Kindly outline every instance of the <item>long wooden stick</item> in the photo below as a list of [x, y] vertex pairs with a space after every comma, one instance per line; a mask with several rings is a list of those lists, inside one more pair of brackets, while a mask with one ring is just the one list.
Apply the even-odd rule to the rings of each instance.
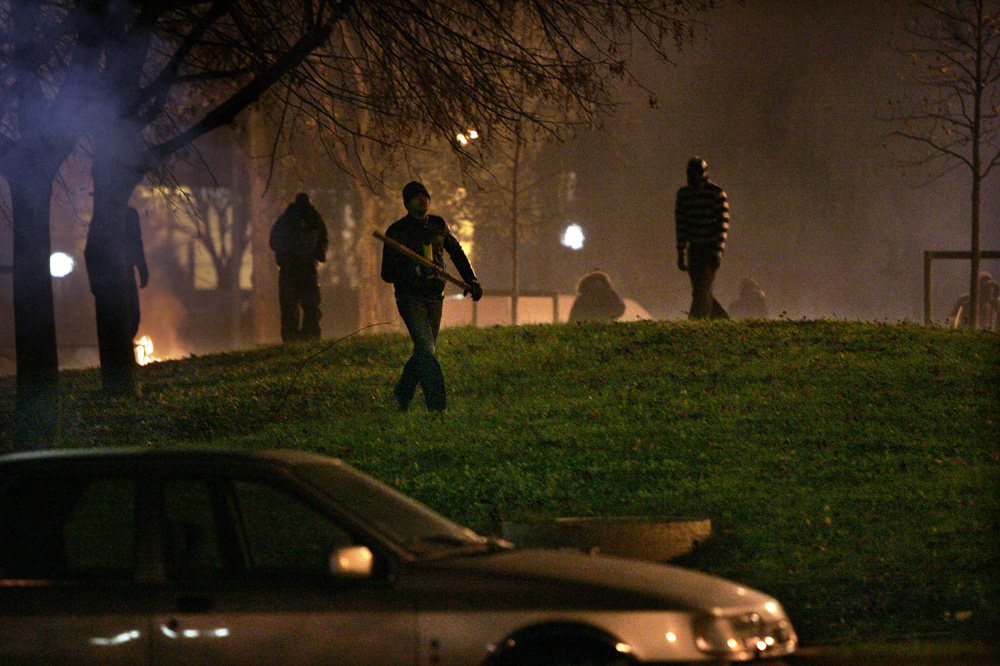
[[373, 231], [373, 236], [381, 241], [391, 248], [413, 260], [433, 270], [443, 278], [462, 288], [464, 291], [471, 292], [472, 286], [460, 279], [453, 276], [444, 269], [431, 261], [413, 251], [409, 248], [377, 231]]

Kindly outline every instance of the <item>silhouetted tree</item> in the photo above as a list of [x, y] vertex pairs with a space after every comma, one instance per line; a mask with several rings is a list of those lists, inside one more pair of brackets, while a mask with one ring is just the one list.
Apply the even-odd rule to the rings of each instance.
[[[941, 160], [947, 165], [968, 168], [971, 178], [970, 302], [978, 303], [980, 260], [981, 196], [983, 183], [1000, 161], [1000, 4], [995, 0], [913, 0], [918, 14], [906, 24], [906, 31], [914, 43], [906, 49], [912, 54], [911, 80], [921, 88], [921, 98], [917, 103], [896, 102], [893, 119], [900, 125], [893, 135], [916, 143], [922, 149], [915, 161], [922, 164]], [[970, 308], [970, 326], [976, 327], [977, 307]]]
[[[84, 131], [82, 119], [93, 99], [89, 94], [88, 73], [98, 66], [99, 55], [89, 47], [99, 29], [88, 13], [70, 16], [68, 12], [35, 0], [10, 0], [0, 5], [0, 170], [10, 189], [13, 226], [13, 278], [16, 360], [16, 416], [19, 436], [25, 446], [44, 445], [51, 437], [58, 412], [58, 367], [53, 294], [49, 265], [51, 242], [49, 222], [53, 180]], [[65, 39], [71, 33], [76, 39]]]

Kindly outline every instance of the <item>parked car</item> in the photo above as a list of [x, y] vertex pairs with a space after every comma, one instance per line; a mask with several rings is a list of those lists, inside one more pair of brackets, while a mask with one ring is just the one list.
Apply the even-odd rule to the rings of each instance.
[[502, 541], [481, 537], [338, 460], [300, 451], [246, 451], [142, 448], [132, 449], [55, 450], [0, 456], [0, 665], [156, 665], [290, 666], [295, 665], [473, 665], [634, 664], [743, 661], [787, 655], [796, 649], [796, 634], [778, 600], [740, 584], [676, 567], [567, 551], [518, 549]]

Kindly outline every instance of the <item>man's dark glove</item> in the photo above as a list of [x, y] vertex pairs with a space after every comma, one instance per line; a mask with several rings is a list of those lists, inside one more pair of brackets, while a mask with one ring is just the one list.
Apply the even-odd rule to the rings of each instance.
[[483, 294], [483, 290], [478, 281], [474, 281], [469, 285], [470, 289], [465, 291], [462, 295], [470, 294], [474, 302], [480, 300]]

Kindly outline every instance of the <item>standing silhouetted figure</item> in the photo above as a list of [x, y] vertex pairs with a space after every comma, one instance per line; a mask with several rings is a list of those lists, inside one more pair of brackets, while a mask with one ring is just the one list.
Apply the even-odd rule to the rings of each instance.
[[283, 343], [320, 338], [320, 295], [317, 272], [317, 262], [324, 262], [328, 245], [328, 234], [321, 215], [312, 205], [306, 193], [299, 193], [274, 224], [270, 236], [270, 247], [274, 251], [279, 269], [279, 302], [281, 313], [281, 335]]
[[713, 297], [712, 288], [725, 248], [729, 224], [729, 208], [726, 193], [708, 178], [706, 161], [697, 156], [689, 160], [687, 167], [687, 185], [680, 188], [677, 194], [675, 212], [676, 234], [679, 270], [688, 272], [692, 287], [692, 301], [689, 313], [689, 319], [728, 318], [724, 309]]
[[129, 395], [135, 392], [135, 353], [133, 340], [140, 324], [140, 304], [136, 278], [136, 269], [139, 275], [139, 287], [145, 287], [150, 279], [144, 253], [139, 214], [134, 207], [129, 206], [110, 219], [93, 219], [85, 251], [85, 260], [91, 291], [94, 296], [101, 372], [104, 390], [111, 395]]
[[752, 278], [744, 278], [741, 284], [740, 291], [737, 299], [730, 304], [728, 311], [731, 318], [738, 319], [768, 319], [769, 313], [765, 293]]
[[599, 270], [594, 270], [581, 277], [576, 289], [577, 295], [571, 308], [568, 320], [572, 322], [608, 320], [616, 320], [624, 314], [626, 307], [624, 302], [614, 289], [607, 273]]
[[[443, 373], [434, 352], [441, 322], [445, 281], [436, 271], [405, 256], [387, 244], [383, 250], [381, 277], [385, 281], [393, 284], [397, 307], [413, 343], [413, 352], [393, 390], [394, 399], [401, 410], [407, 410], [418, 385], [422, 387], [427, 410], [442, 413], [446, 406], [446, 391]], [[403, 202], [408, 214], [388, 227], [385, 235], [444, 269], [444, 253], [447, 252], [464, 282], [471, 286], [472, 299], [478, 302], [483, 292], [465, 252], [442, 218], [428, 214], [430, 195], [421, 183], [414, 181], [402, 188]]]

